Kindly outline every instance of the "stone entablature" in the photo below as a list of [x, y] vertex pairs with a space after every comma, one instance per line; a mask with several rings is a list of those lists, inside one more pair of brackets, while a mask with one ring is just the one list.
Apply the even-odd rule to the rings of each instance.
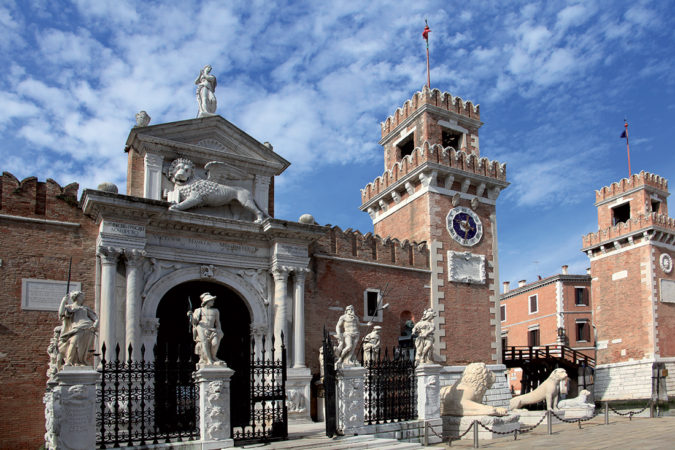
[[363, 234], [357, 230], [348, 229], [343, 231], [337, 225], [327, 231], [321, 238], [312, 245], [311, 249], [312, 255], [328, 255], [353, 260], [372, 262], [383, 264], [424, 269], [429, 269], [429, 250], [425, 243], [420, 244], [406, 240], [400, 241], [395, 238], [383, 238], [378, 235], [370, 233]]
[[629, 178], [624, 178], [617, 182], [615, 182], [596, 191], [596, 206], [601, 203], [608, 201], [616, 197], [627, 193], [636, 188], [643, 186], [653, 188], [668, 196], [668, 184], [667, 179], [657, 175], [643, 171], [638, 174], [634, 174]]
[[658, 214], [654, 212], [648, 214], [644, 214], [632, 218], [627, 221], [586, 235], [582, 237], [582, 251], [589, 253], [589, 256], [599, 251], [603, 253], [609, 250], [619, 249], [627, 245], [631, 245], [641, 240], [652, 240], [661, 241], [672, 244], [675, 242], [675, 219], [672, 218], [665, 214]]

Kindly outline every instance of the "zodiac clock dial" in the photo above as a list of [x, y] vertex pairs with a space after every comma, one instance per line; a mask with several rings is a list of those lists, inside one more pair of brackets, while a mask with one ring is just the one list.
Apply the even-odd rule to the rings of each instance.
[[462, 206], [458, 206], [450, 210], [446, 218], [446, 227], [452, 238], [464, 246], [474, 246], [481, 240], [483, 232], [482, 224], [477, 214], [470, 209]]

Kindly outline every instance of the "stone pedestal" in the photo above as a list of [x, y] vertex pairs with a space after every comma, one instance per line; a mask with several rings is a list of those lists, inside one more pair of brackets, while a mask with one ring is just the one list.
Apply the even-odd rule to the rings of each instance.
[[230, 392], [230, 378], [235, 372], [227, 367], [217, 366], [206, 366], [196, 372], [196, 380], [199, 384], [200, 430], [200, 435], [203, 442], [202, 448], [222, 448], [234, 446], [231, 435]]
[[577, 406], [565, 408], [562, 410], [555, 411], [559, 416], [563, 417], [561, 413], [564, 413], [564, 419], [588, 419], [594, 416], [595, 406], [594, 404], [586, 404]]
[[[520, 428], [519, 414], [510, 414], [506, 416], [443, 416], [443, 435], [445, 440], [448, 436], [455, 437], [466, 431], [471, 426], [474, 421], [478, 421], [491, 430], [501, 433], [510, 432]], [[477, 424], [479, 431], [479, 440], [490, 440], [502, 437], [509, 437], [514, 438], [512, 434], [505, 435], [497, 434], [484, 428]], [[472, 430], [464, 435], [461, 439], [473, 439], [474, 435]]]
[[338, 422], [337, 427], [343, 434], [349, 434], [351, 429], [364, 426], [364, 381], [366, 369], [359, 366], [357, 367], [344, 367], [338, 370], [337, 379]]
[[100, 374], [90, 367], [77, 367], [67, 366], [55, 375], [55, 382], [48, 389], [44, 397], [46, 426], [45, 445], [47, 449], [63, 449], [82, 450], [96, 448], [96, 384]]
[[[516, 409], [513, 413], [520, 415], [520, 423], [524, 426], [531, 426], [537, 424], [541, 420], [542, 416], [546, 414], [546, 410], [531, 411], [524, 409]], [[556, 410], [555, 412], [558, 416], [562, 418], [566, 418], [565, 411], [561, 410]], [[551, 420], [554, 425], [562, 422], [553, 415], [551, 415]], [[545, 424], [547, 419], [545, 417], [543, 424]]]
[[441, 370], [441, 366], [437, 364], [422, 364], [417, 367], [415, 371], [417, 382], [417, 407], [418, 419], [434, 419], [440, 417], [440, 382], [439, 377]]
[[310, 385], [312, 376], [309, 368], [289, 368], [287, 372], [286, 388], [288, 417], [289, 421], [311, 421], [310, 412], [310, 394], [311, 396]]

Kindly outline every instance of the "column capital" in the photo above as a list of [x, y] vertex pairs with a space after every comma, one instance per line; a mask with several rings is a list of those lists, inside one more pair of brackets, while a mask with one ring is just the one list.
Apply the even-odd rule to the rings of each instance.
[[290, 267], [286, 266], [276, 266], [271, 269], [271, 272], [273, 276], [275, 281], [283, 281], [287, 280], [289, 273], [292, 269]]
[[97, 249], [97, 254], [101, 259], [102, 264], [116, 264], [119, 258], [123, 251], [120, 249], [108, 246], [99, 246]]
[[302, 280], [303, 282], [307, 275], [310, 271], [310, 269], [306, 268], [294, 267], [293, 270], [293, 274], [296, 278], [298, 280]]
[[147, 254], [146, 251], [138, 249], [124, 249], [123, 251], [126, 262], [128, 266], [138, 266], [143, 260]]

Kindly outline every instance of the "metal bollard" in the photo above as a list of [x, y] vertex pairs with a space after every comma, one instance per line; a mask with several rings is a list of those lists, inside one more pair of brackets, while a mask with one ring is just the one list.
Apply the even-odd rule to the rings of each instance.
[[577, 420], [578, 426], [579, 427], [577, 428], [582, 429], [581, 424], [581, 419], [579, 419]]
[[632, 421], [633, 412], [631, 410], [629, 413], [629, 421]]
[[552, 434], [552, 415], [550, 410], [547, 410], [546, 414], [547, 416], [547, 434], [550, 435]]
[[429, 444], [428, 426], [428, 422], [425, 421], [424, 424], [423, 444], [424, 446], [428, 446]]
[[473, 448], [479, 448], [479, 438], [478, 440], [479, 433], [478, 424], [476, 420], [474, 420], [473, 423], [474, 431], [473, 429], [474, 439], [474, 443]]
[[605, 425], [608, 425], [609, 423], [609, 413], [608, 402], [605, 402], [604, 407]]

